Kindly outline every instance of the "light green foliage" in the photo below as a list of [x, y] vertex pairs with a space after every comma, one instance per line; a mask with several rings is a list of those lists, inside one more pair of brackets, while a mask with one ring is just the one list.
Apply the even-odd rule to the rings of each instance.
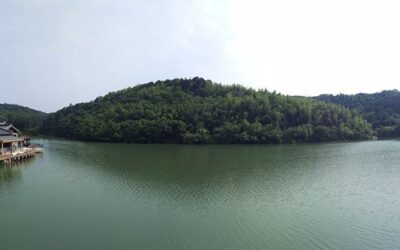
[[[343, 94], [334, 96], [332, 95], [322, 95], [315, 98], [326, 102], [341, 105], [352, 110], [371, 123], [374, 129], [379, 137], [400, 137], [400, 92], [397, 90], [392, 90], [390, 91], [383, 91], [379, 93], [369, 94], [343, 95]], [[359, 123], [364, 121], [358, 121]]]
[[291, 97], [265, 91], [257, 91], [237, 85], [225, 86], [208, 81], [201, 78], [177, 79], [145, 84], [112, 93], [88, 103], [79, 104], [65, 108], [49, 116], [44, 125], [43, 130], [53, 135], [83, 140], [96, 141], [152, 143], [268, 143], [301, 142], [359, 139], [369, 138], [372, 134], [371, 126], [364, 120], [346, 108], [340, 106], [302, 97]]

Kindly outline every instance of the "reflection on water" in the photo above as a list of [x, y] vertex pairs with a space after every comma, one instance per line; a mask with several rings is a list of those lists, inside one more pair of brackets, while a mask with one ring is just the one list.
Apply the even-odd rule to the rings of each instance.
[[398, 167], [400, 146], [398, 141], [267, 146], [263, 145], [142, 145], [85, 143], [60, 140], [41, 140], [46, 148], [45, 154], [16, 166], [0, 168], [0, 235], [7, 236], [0, 243], [0, 249], [41, 249], [46, 248], [69, 249], [304, 249], [394, 249], [400, 244], [400, 202], [397, 196], [400, 180], [400, 171]]
[[0, 163], [0, 185], [4, 182], [10, 182], [17, 179], [21, 178], [23, 169], [29, 167], [31, 162], [33, 161], [33, 158], [29, 158], [21, 160], [17, 161], [14, 161], [10, 163]]
[[4, 182], [8, 182], [21, 177], [21, 169], [15, 164], [11, 165], [13, 166], [7, 165], [0, 166], [0, 185]]

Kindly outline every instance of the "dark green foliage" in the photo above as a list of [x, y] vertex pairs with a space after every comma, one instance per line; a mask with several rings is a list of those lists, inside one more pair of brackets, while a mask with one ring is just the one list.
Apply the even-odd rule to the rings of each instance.
[[38, 111], [29, 108], [16, 105], [6, 104], [0, 104], [0, 122], [6, 121], [11, 123], [24, 133], [27, 134], [37, 134], [41, 126], [47, 115], [48, 114]]
[[52, 135], [91, 141], [155, 143], [269, 143], [302, 142], [359, 139], [371, 138], [372, 130], [367, 122], [347, 109], [340, 106], [301, 97], [291, 97], [265, 91], [257, 91], [237, 85], [225, 86], [207, 81], [201, 78], [177, 79], [145, 84], [112, 93], [88, 103], [79, 104], [65, 108], [48, 116], [42, 130]]
[[338, 104], [353, 110], [364, 118], [370, 123], [376, 131], [379, 137], [400, 137], [400, 92], [396, 89], [391, 91], [385, 91], [378, 93], [370, 94], [342, 95], [321, 95], [316, 98], [330, 103]]

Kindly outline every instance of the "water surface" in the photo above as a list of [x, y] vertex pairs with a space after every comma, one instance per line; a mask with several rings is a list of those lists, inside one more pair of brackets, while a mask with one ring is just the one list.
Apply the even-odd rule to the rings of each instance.
[[60, 140], [36, 140], [46, 146], [46, 154], [11, 166], [0, 166], [0, 249], [397, 249], [400, 245], [400, 141], [390, 141], [271, 146], [259, 145], [151, 145], [86, 143]]

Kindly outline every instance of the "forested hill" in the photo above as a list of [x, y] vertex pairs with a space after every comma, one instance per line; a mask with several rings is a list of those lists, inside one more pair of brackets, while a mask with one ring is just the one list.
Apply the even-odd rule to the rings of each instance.
[[0, 104], [0, 122], [6, 121], [13, 124], [24, 133], [29, 134], [34, 134], [38, 133], [41, 126], [47, 115], [46, 113], [21, 106], [17, 105], [9, 104]]
[[322, 141], [360, 139], [370, 138], [372, 134], [372, 128], [366, 121], [349, 110], [340, 106], [314, 100], [309, 98], [291, 97], [265, 91], [257, 91], [236, 85], [232, 86], [224, 86], [200, 78], [160, 81], [137, 86], [108, 94], [91, 102], [70, 106], [48, 116], [43, 127], [43, 132], [57, 136], [90, 141], [157, 143], [270, 143]]
[[400, 137], [400, 92], [397, 90], [392, 90], [390, 91], [384, 91], [372, 94], [340, 95], [321, 95], [317, 97], [317, 99], [336, 104], [338, 104], [351, 109], [362, 116], [364, 118], [370, 123], [376, 131], [379, 137]]

